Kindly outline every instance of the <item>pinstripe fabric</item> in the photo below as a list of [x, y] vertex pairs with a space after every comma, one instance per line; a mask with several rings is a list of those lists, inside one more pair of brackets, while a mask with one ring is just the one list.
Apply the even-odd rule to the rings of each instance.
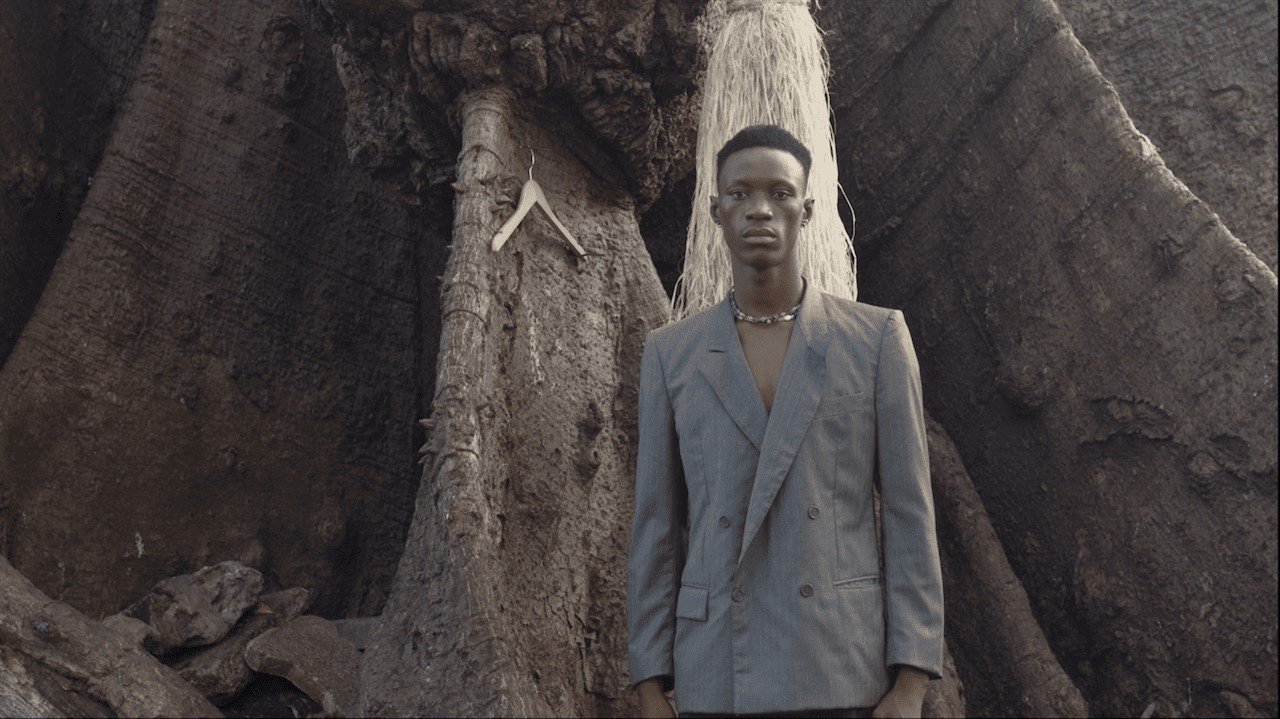
[[[910, 664], [936, 676], [941, 673], [943, 609], [918, 367], [901, 313], [812, 292], [796, 319], [771, 413], [767, 413], [751, 378], [727, 302], [650, 334], [643, 353], [640, 395], [640, 440], [628, 580], [629, 655], [633, 681], [674, 675], [677, 704], [683, 711], [741, 713], [873, 706], [889, 690], [889, 665]], [[880, 472], [885, 560], [881, 575], [872, 502], [873, 476]]]

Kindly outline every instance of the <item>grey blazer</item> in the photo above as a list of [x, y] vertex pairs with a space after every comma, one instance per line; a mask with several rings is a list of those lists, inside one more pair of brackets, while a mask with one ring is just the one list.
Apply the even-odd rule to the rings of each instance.
[[[750, 375], [727, 301], [650, 334], [643, 352], [639, 405], [639, 447], [628, 577], [629, 662], [633, 681], [672, 675], [680, 711], [740, 713], [873, 706], [889, 690], [889, 666], [906, 663], [937, 677], [942, 670], [943, 605], [917, 359], [901, 313], [810, 291], [796, 319], [772, 408], [767, 412]], [[878, 474], [881, 489], [883, 558], [878, 550], [873, 504], [873, 478]]]

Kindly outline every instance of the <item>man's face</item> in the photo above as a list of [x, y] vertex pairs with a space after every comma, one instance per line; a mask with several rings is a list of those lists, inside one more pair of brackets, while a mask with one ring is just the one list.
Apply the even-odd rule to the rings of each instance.
[[735, 152], [726, 158], [719, 174], [717, 185], [719, 196], [712, 198], [711, 209], [713, 217], [719, 221], [734, 264], [751, 268], [758, 272], [777, 266], [795, 262], [795, 250], [802, 222], [809, 220], [812, 210], [813, 199], [805, 199], [807, 179], [801, 162], [790, 153], [773, 148], [753, 147]]

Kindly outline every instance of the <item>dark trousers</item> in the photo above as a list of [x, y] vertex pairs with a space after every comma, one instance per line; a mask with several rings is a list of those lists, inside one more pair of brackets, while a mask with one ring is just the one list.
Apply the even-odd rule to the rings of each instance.
[[707, 713], [685, 712], [679, 712], [680, 719], [718, 719], [764, 717], [796, 718], [803, 717], [811, 717], [817, 719], [864, 719], [872, 716], [873, 707], [855, 707], [853, 708], [844, 708], [779, 712], [756, 714]]

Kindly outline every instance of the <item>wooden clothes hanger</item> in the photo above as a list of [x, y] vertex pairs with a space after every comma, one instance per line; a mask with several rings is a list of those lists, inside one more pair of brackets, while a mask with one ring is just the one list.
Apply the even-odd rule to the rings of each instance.
[[539, 206], [558, 231], [573, 248], [580, 258], [588, 254], [558, 218], [552, 210], [542, 189], [532, 176], [532, 167], [537, 161], [531, 148], [531, 163], [529, 167], [529, 178], [523, 185], [515, 213], [502, 226], [494, 236], [491, 245], [491, 251], [497, 251], [503, 246], [533, 206]]

